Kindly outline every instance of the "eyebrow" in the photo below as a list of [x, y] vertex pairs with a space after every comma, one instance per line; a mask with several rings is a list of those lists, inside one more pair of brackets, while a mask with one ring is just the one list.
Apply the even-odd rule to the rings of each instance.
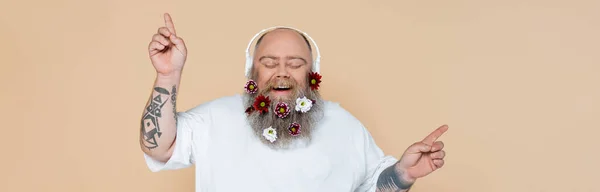
[[[285, 58], [289, 60], [294, 59], [299, 59], [303, 61], [304, 63], [308, 63], [303, 57], [297, 56], [286, 56]], [[280, 58], [275, 56], [270, 55], [266, 55], [261, 57], [260, 56], [259, 61], [260, 61], [264, 59], [268, 58], [272, 59], [277, 60]]]

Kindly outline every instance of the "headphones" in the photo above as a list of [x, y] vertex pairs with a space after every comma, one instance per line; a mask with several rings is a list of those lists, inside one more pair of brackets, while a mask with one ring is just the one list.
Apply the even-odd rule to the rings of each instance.
[[312, 67], [312, 71], [318, 73], [320, 70], [320, 61], [321, 57], [319, 49], [315, 41], [306, 33], [297, 29], [291, 27], [281, 26], [274, 26], [276, 27], [272, 27], [264, 29], [259, 32], [253, 36], [253, 37], [250, 41], [245, 52], [246, 55], [245, 74], [248, 79], [251, 75], [250, 72], [253, 66], [253, 58], [249, 52], [251, 46], [256, 38], [262, 34], [273, 30], [282, 28], [291, 29], [296, 31], [300, 33], [311, 41], [314, 47], [317, 54], [316, 58], [314, 59]]

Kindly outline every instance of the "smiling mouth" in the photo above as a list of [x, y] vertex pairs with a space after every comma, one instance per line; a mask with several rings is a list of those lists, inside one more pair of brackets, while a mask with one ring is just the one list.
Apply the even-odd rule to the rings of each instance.
[[276, 91], [286, 91], [291, 89], [291, 87], [287, 86], [276, 86], [278, 87], [273, 87], [273, 90]]

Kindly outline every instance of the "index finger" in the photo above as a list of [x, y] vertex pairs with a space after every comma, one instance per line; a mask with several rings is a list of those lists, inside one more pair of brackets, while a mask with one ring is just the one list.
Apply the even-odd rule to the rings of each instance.
[[426, 137], [424, 138], [422, 142], [426, 144], [431, 145], [445, 132], [448, 130], [448, 126], [446, 125], [442, 125], [431, 133]]
[[172, 20], [170, 15], [167, 13], [165, 13], [164, 16], [165, 24], [166, 26], [172, 34], [176, 34], [175, 28]]

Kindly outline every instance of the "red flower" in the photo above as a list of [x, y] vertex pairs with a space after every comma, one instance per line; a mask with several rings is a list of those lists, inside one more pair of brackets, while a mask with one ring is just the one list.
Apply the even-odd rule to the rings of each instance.
[[316, 72], [311, 72], [309, 75], [309, 84], [311, 88], [311, 90], [317, 90], [319, 87], [320, 82], [321, 84], [321, 77], [323, 77]]
[[284, 118], [288, 116], [290, 112], [288, 104], [283, 102], [279, 102], [276, 106], [274, 111], [277, 116], [281, 118]]
[[261, 114], [269, 112], [268, 111], [268, 109], [270, 105], [270, 101], [271, 102], [268, 96], [266, 98], [264, 95], [260, 95], [257, 97], [256, 98], [253, 106], [255, 110], [260, 112]]
[[301, 130], [301, 125], [295, 122], [293, 124], [292, 122], [288, 128], [288, 132], [293, 136], [296, 136], [300, 134]]
[[250, 94], [253, 94], [257, 92], [258, 88], [258, 87], [255, 81], [251, 80], [249, 80], [244, 87], [246, 92]]
[[249, 107], [245, 110], [245, 113], [249, 114], [253, 112], [254, 110], [253, 106]]

